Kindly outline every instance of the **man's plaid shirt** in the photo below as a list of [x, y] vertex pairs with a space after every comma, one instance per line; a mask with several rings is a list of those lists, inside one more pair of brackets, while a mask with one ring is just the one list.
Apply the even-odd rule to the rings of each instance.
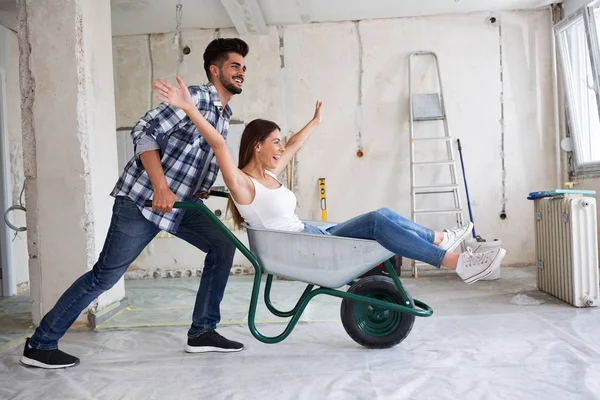
[[[219, 170], [212, 149], [200, 134], [193, 123], [183, 110], [161, 103], [158, 107], [147, 112], [132, 129], [131, 134], [136, 150], [135, 154], [125, 167], [110, 196], [126, 196], [136, 203], [146, 218], [162, 229], [172, 233], [176, 232], [185, 210], [175, 209], [170, 213], [160, 213], [144, 206], [144, 202], [153, 197], [153, 188], [149, 178], [139, 158], [138, 144], [145, 136], [149, 136], [157, 143], [160, 153], [162, 166], [168, 185], [181, 201], [199, 201], [193, 194], [209, 190], [216, 179]], [[223, 109], [220, 99], [215, 87], [210, 84], [202, 86], [190, 86], [189, 90], [198, 108], [203, 115], [226, 140], [230, 120], [232, 113], [229, 105]]]

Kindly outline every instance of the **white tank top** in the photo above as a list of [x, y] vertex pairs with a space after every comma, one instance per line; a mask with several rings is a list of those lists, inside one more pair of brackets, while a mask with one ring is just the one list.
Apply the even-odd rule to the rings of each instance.
[[[247, 205], [240, 205], [232, 199], [244, 221], [252, 228], [268, 229], [299, 232], [304, 230], [304, 225], [300, 220], [295, 213], [297, 203], [297, 199], [293, 192], [282, 185], [278, 188], [274, 189], [267, 188], [255, 179], [251, 177], [253, 183], [255, 188], [255, 197], [251, 204]], [[266, 173], [278, 181], [276, 175], [265, 169]]]

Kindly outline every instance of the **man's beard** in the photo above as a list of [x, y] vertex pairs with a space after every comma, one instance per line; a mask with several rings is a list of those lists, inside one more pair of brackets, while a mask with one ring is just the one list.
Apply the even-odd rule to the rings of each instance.
[[221, 75], [219, 78], [220, 82], [226, 90], [230, 92], [232, 94], [238, 94], [242, 93], [242, 88], [240, 87], [235, 86], [233, 83], [228, 81]]

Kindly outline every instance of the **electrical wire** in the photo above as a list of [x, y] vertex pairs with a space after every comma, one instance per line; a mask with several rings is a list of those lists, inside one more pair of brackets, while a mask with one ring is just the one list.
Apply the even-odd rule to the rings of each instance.
[[21, 192], [19, 198], [19, 205], [14, 205], [10, 207], [5, 211], [4, 216], [4, 220], [8, 227], [15, 231], [15, 235], [13, 241], [17, 237], [19, 232], [23, 232], [27, 230], [26, 226], [24, 227], [18, 227], [14, 225], [10, 222], [8, 217], [10, 212], [17, 210], [21, 211], [26, 212], [26, 208], [23, 204], [23, 196], [25, 188], [25, 182], [24, 180]]

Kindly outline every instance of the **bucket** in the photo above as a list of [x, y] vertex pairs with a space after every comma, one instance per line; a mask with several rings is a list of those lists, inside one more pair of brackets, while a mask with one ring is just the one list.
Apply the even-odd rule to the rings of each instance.
[[[499, 240], [490, 241], [482, 242], [477, 242], [474, 238], [470, 238], [465, 240], [465, 245], [473, 250], [474, 253], [479, 253], [496, 249], [502, 247], [502, 242]], [[486, 277], [480, 280], [496, 280], [500, 278], [500, 266], [497, 269]]]

